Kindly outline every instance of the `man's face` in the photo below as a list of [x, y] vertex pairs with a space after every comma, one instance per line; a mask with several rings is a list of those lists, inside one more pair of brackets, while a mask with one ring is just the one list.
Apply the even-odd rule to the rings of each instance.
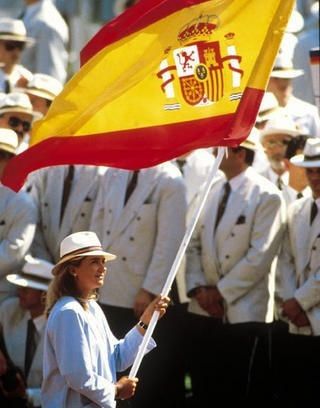
[[220, 170], [228, 174], [228, 173], [236, 171], [242, 163], [243, 161], [241, 152], [237, 151], [235, 151], [231, 148], [228, 148], [228, 151], [227, 155], [224, 155], [220, 165]]
[[0, 115], [0, 127], [7, 128], [14, 130], [17, 134], [18, 138], [20, 144], [25, 136], [28, 134], [31, 128], [32, 116], [28, 114], [19, 112], [7, 112]]
[[283, 159], [284, 159], [287, 147], [291, 137], [290, 135], [280, 134], [270, 134], [263, 137], [262, 144], [269, 162], [270, 162], [272, 168], [279, 170], [283, 169], [284, 165]]
[[25, 44], [24, 42], [16, 41], [4, 40], [0, 40], [0, 62], [4, 63], [4, 71], [10, 73], [13, 67], [20, 61], [22, 52], [24, 48]]
[[314, 198], [319, 198], [320, 196], [320, 167], [313, 167], [311, 168], [306, 168], [306, 174], [310, 187], [312, 190]]
[[292, 81], [291, 79], [283, 78], [276, 78], [270, 77], [269, 83], [268, 84], [267, 91], [269, 91], [273, 93], [276, 97], [280, 106], [284, 107], [287, 105], [289, 98], [292, 94], [293, 87], [292, 86]]

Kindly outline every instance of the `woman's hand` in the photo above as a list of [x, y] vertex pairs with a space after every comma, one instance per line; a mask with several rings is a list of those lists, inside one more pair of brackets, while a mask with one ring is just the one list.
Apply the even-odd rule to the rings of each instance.
[[140, 319], [142, 322], [148, 325], [155, 310], [159, 311], [159, 319], [165, 314], [171, 298], [160, 295], [158, 295], [147, 307], [141, 316]]
[[130, 398], [135, 394], [136, 386], [137, 386], [138, 378], [134, 378], [130, 379], [126, 376], [122, 376], [118, 381], [115, 385], [116, 385], [116, 393], [115, 398], [118, 399], [125, 400]]

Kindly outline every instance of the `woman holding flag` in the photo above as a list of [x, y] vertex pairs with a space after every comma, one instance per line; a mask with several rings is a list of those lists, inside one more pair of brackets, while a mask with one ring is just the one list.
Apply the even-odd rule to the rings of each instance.
[[[49, 288], [47, 298], [47, 308], [48, 322], [45, 336], [44, 351], [44, 377], [42, 389], [42, 408], [49, 408], [92, 407], [96, 406], [108, 408], [113, 408], [116, 404], [116, 399], [127, 399], [134, 395], [138, 379], [134, 378], [122, 377], [117, 382], [116, 377], [116, 371], [122, 371], [132, 364], [148, 324], [155, 310], [160, 311], [160, 318], [165, 313], [170, 299], [159, 296], [147, 307], [136, 326], [120, 341], [115, 338], [102, 311], [96, 302], [97, 296], [97, 289], [103, 285], [106, 272], [105, 263], [116, 258], [116, 256], [103, 251], [100, 242], [95, 233], [86, 231], [74, 233], [68, 236], [61, 242], [60, 253], [61, 257], [53, 270], [54, 278]], [[151, 338], [146, 351], [152, 350], [156, 345]]]

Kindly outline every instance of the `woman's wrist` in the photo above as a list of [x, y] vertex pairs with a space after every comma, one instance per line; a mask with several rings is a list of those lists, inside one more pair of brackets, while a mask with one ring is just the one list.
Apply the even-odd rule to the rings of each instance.
[[143, 320], [139, 320], [139, 321], [136, 325], [137, 328], [140, 333], [140, 334], [144, 335], [146, 331], [148, 328], [148, 324], [144, 323], [144, 321]]

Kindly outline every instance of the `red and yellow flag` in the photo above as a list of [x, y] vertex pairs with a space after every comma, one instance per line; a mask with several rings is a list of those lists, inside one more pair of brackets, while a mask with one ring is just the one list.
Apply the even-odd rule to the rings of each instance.
[[140, 0], [137, 4], [102, 28], [82, 51], [82, 68], [66, 85], [63, 91], [55, 100], [45, 118], [35, 124], [31, 140], [31, 147], [10, 162], [3, 178], [3, 183], [14, 189], [19, 189], [28, 173], [42, 167], [70, 163], [102, 165], [130, 169], [148, 167], [173, 158], [196, 148], [223, 145], [235, 146], [245, 139], [253, 126], [263, 93], [286, 25], [295, 0]]

